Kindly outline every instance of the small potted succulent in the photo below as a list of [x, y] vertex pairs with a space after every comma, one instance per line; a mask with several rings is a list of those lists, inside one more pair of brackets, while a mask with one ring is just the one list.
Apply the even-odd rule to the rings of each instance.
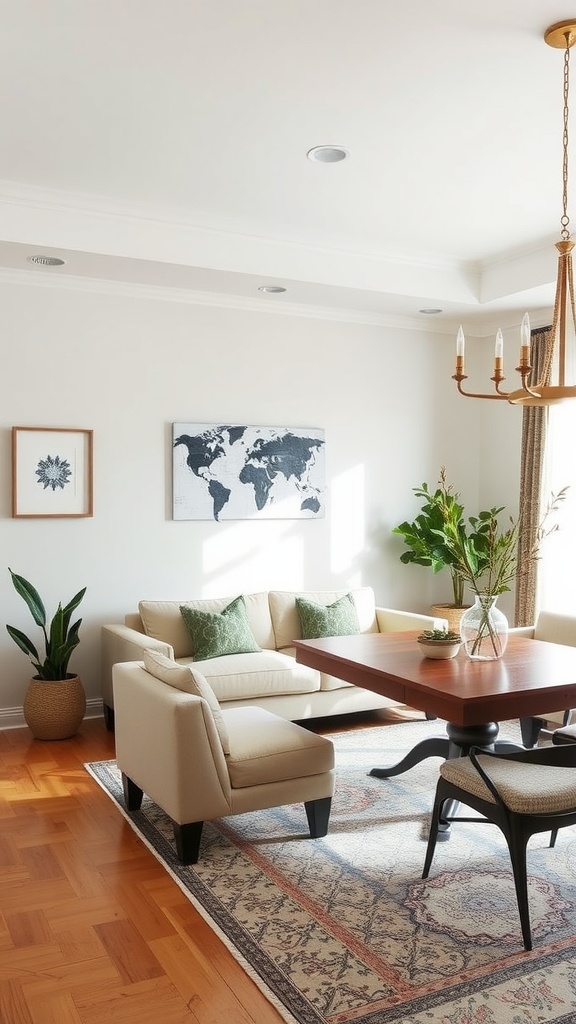
[[424, 657], [433, 659], [442, 660], [452, 659], [457, 656], [462, 642], [460, 634], [448, 629], [435, 629], [433, 630], [425, 630], [418, 636], [417, 640], [421, 647]]

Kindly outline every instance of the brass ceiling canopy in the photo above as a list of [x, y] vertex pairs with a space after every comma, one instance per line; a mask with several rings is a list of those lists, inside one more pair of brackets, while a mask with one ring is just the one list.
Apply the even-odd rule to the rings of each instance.
[[[568, 114], [570, 49], [576, 42], [576, 19], [554, 23], [544, 33], [544, 41], [553, 48], [564, 49], [563, 101], [563, 133], [562, 138], [563, 156], [562, 175], [563, 185], [560, 241], [555, 244], [558, 254], [558, 268], [552, 328], [549, 333], [543, 368], [538, 382], [532, 382], [530, 322], [527, 314], [523, 315], [519, 364], [516, 369], [521, 379], [521, 388], [507, 393], [500, 388], [505, 379], [503, 368], [503, 339], [501, 330], [497, 331], [494, 358], [493, 393], [475, 393], [464, 391], [462, 384], [467, 378], [464, 368], [465, 337], [461, 326], [458, 332], [456, 346], [456, 371], [453, 376], [459, 392], [466, 397], [507, 401], [520, 406], [545, 406], [576, 399], [576, 383], [567, 383], [566, 376], [568, 341], [572, 351], [572, 372], [576, 374], [576, 317], [572, 262], [572, 251], [576, 243], [571, 240], [569, 229], [568, 202]], [[567, 339], [567, 327], [571, 335]], [[551, 381], [554, 372], [556, 382]]]
[[[544, 38], [547, 44], [555, 48], [565, 49], [567, 45], [570, 48], [576, 41], [576, 21], [563, 21], [554, 24], [547, 29], [544, 34]], [[568, 34], [568, 42], [566, 37]]]

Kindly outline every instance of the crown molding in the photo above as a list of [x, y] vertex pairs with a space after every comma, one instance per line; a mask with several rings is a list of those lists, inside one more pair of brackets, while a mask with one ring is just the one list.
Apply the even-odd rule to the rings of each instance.
[[[528, 247], [480, 263], [357, 250], [255, 232], [253, 226], [214, 223], [199, 214], [167, 208], [149, 208], [93, 196], [37, 188], [0, 179], [0, 220], [6, 257], [0, 280], [44, 285], [207, 306], [263, 312], [340, 322], [420, 331], [429, 334], [451, 333], [463, 319], [469, 334], [481, 336], [515, 322], [521, 299], [526, 308], [546, 301], [547, 296], [537, 289], [549, 286], [554, 270], [550, 247]], [[42, 251], [62, 256], [67, 264], [63, 272], [49, 273], [18, 269], [27, 254]], [[263, 280], [292, 286], [300, 301], [288, 294], [273, 300], [249, 295]], [[431, 305], [444, 307], [445, 313], [433, 319], [421, 316], [416, 310]]]
[[385, 262], [393, 261], [406, 266], [452, 271], [468, 270], [475, 274], [480, 264], [473, 261], [463, 261], [453, 257], [439, 257], [431, 253], [392, 250], [356, 244], [346, 245], [336, 236], [328, 235], [322, 240], [271, 231], [262, 224], [217, 219], [200, 211], [166, 206], [147, 206], [126, 201], [122, 202], [95, 194], [66, 192], [61, 190], [42, 188], [0, 178], [0, 204], [4, 203], [25, 209], [50, 211], [63, 215], [68, 211], [87, 215], [91, 217], [166, 227], [172, 230], [188, 230], [226, 238], [244, 238], [279, 247], [293, 247], [324, 255], [329, 253], [341, 256]]
[[276, 300], [243, 297], [227, 293], [208, 292], [159, 286], [143, 285], [120, 281], [105, 280], [68, 275], [60, 277], [53, 274], [32, 273], [28, 271], [0, 268], [0, 285], [5, 284], [49, 288], [66, 291], [108, 295], [129, 298], [261, 313], [360, 325], [384, 327], [433, 333], [446, 333], [446, 328], [430, 331], [434, 325], [423, 322], [422, 318], [395, 316], [341, 308], [333, 308], [284, 302]]

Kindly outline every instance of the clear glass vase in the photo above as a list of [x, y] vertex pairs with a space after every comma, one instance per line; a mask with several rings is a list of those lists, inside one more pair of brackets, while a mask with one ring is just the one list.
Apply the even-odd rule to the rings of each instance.
[[503, 656], [508, 641], [509, 629], [507, 618], [496, 605], [497, 597], [492, 595], [475, 595], [475, 604], [468, 609], [463, 614], [460, 625], [460, 632], [466, 654], [471, 660], [497, 660]]

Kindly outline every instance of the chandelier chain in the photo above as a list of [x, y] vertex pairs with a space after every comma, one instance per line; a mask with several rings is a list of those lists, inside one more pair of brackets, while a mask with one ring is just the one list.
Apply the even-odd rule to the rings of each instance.
[[563, 179], [563, 213], [561, 219], [561, 237], [566, 242], [570, 237], [569, 225], [570, 219], [567, 212], [568, 204], [568, 167], [569, 121], [569, 76], [570, 54], [570, 33], [566, 33], [566, 48], [564, 56], [563, 99], [564, 103], [563, 108], [563, 171], [562, 175]]
[[576, 245], [570, 235], [568, 208], [569, 121], [569, 92], [570, 48], [576, 45], [576, 19], [551, 24], [543, 36], [547, 44], [564, 52], [563, 82], [562, 181], [562, 215], [560, 219], [561, 238], [555, 243], [557, 254], [557, 278], [551, 327], [544, 332], [543, 345], [533, 345], [528, 313], [524, 314], [520, 331], [520, 353], [516, 371], [520, 377], [520, 387], [505, 391], [502, 385], [505, 380], [503, 352], [504, 345], [502, 331], [497, 331], [494, 350], [493, 373], [490, 379], [494, 386], [492, 392], [467, 390], [463, 385], [468, 378], [465, 365], [465, 336], [461, 325], [456, 340], [456, 364], [453, 376], [459, 393], [465, 397], [505, 401], [525, 408], [550, 406], [570, 400], [576, 401], [576, 381], [572, 382], [570, 376], [574, 377], [574, 357], [576, 350], [576, 302], [572, 255]]

